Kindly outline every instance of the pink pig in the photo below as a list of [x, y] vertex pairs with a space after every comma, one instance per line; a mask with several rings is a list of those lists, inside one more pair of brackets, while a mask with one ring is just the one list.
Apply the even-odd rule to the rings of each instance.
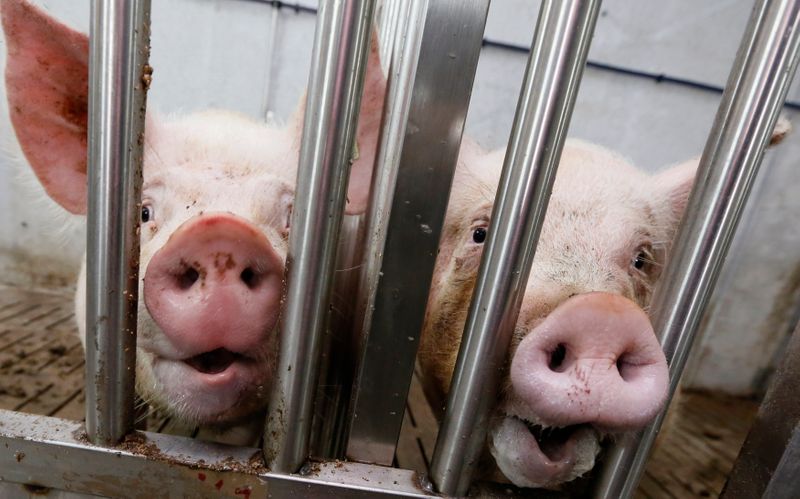
[[[602, 442], [617, 433], [644, 427], [662, 410], [667, 394], [668, 374], [666, 360], [646, 313], [656, 284], [693, 185], [698, 159], [689, 160], [652, 176], [640, 171], [619, 155], [597, 145], [567, 139], [508, 354], [508, 365], [489, 428], [488, 451], [504, 477], [520, 487], [551, 487], [575, 479], [592, 469]], [[454, 369], [484, 243], [490, 228], [490, 216], [506, 151], [487, 152], [465, 139], [457, 167], [433, 278], [419, 354], [426, 388], [432, 398], [443, 402]], [[771, 144], [779, 143], [792, 127], [783, 117], [773, 132]]]
[[[148, 403], [187, 423], [226, 425], [236, 423], [264, 408], [269, 395], [276, 354], [276, 332], [298, 160], [303, 111], [302, 104], [286, 128], [277, 129], [229, 112], [209, 111], [170, 120], [148, 111], [146, 126], [141, 217], [140, 294], [136, 376], [138, 394]], [[23, 152], [49, 196], [73, 214], [85, 214], [87, 201], [87, 161], [88, 37], [61, 24], [23, 0], [1, 0], [2, 19], [8, 50], [6, 81], [11, 119]], [[364, 211], [386, 84], [373, 47], [358, 131], [359, 158], [353, 163], [351, 181], [356, 188], [349, 193], [348, 213]], [[82, 341], [85, 335], [85, 300], [86, 268], [85, 261], [77, 281], [76, 314]]]
[[[592, 468], [603, 440], [612, 434], [643, 427], [662, 409], [667, 393], [667, 363], [645, 312], [693, 183], [697, 160], [689, 161], [655, 175], [644, 174], [615, 153], [595, 145], [571, 140], [565, 146], [544, 225], [508, 355], [509, 362], [490, 427], [487, 448], [503, 475], [519, 487], [549, 487], [578, 478]], [[487, 232], [491, 230], [490, 217], [505, 151], [486, 153], [474, 145], [464, 144], [455, 179], [432, 286], [419, 356], [426, 382], [440, 395], [447, 393]]]

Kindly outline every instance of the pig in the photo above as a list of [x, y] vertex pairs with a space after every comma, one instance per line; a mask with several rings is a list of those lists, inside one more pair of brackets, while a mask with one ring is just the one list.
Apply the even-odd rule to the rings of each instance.
[[[304, 98], [285, 127], [270, 126], [224, 110], [210, 110], [179, 117], [164, 117], [148, 108], [145, 126], [140, 238], [141, 242], [136, 371], [136, 393], [152, 407], [181, 422], [223, 428], [241, 423], [264, 409], [270, 393], [277, 348], [276, 325], [278, 320], [297, 170], [304, 107]], [[71, 214], [85, 214], [87, 205], [88, 39], [24, 0], [1, 0], [0, 12], [8, 50], [6, 74], [9, 114], [24, 155], [48, 195]], [[385, 84], [373, 42], [357, 134], [359, 157], [352, 162], [351, 181], [357, 188], [348, 193], [347, 214], [363, 212], [371, 176]], [[80, 337], [85, 347], [85, 322], [86, 262], [84, 258], [76, 286], [75, 311]]]
[[[694, 181], [698, 159], [690, 160], [653, 175], [642, 172], [614, 151], [586, 142], [570, 139], [565, 144], [551, 198], [507, 356], [507, 363], [491, 418], [487, 441], [488, 453], [498, 468], [483, 475], [508, 480], [517, 486], [553, 488], [583, 475], [593, 467], [603, 441], [616, 434], [644, 427], [660, 412], [666, 399], [668, 383], [667, 363], [647, 316], [648, 306]], [[491, 212], [505, 151], [487, 152], [465, 138], [455, 176], [430, 291], [418, 358], [429, 399], [439, 408], [448, 391], [460, 344], [484, 243], [491, 228]], [[777, 143], [788, 130], [788, 122], [780, 121], [772, 140]]]

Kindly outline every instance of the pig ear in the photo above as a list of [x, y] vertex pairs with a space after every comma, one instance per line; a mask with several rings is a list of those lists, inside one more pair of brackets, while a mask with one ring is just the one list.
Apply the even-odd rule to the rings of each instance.
[[[358, 214], [364, 212], [367, 204], [378, 142], [387, 82], [381, 67], [377, 33], [373, 30], [371, 40], [358, 122], [358, 127], [348, 188], [346, 214]], [[304, 92], [288, 123], [288, 129], [298, 143], [302, 134], [303, 122], [306, 106], [306, 95]]]
[[58, 203], [72, 213], [86, 213], [87, 183], [88, 52], [88, 37], [59, 23], [37, 8], [22, 0], [2, 0], [0, 6], [8, 53], [6, 71], [6, 85], [10, 117], [23, 152], [46, 191]]
[[351, 214], [364, 213], [369, 197], [370, 188], [379, 139], [387, 82], [380, 62], [377, 32], [373, 29], [364, 84], [364, 92], [361, 101], [356, 143], [348, 188], [348, 200], [346, 213]]
[[[657, 175], [656, 182], [666, 195], [672, 218], [676, 224], [680, 221], [687, 204], [695, 179], [696, 173], [700, 158], [695, 158], [669, 168]], [[785, 116], [779, 116], [767, 147], [779, 144], [792, 131], [792, 125]]]
[[686, 207], [690, 193], [694, 184], [699, 158], [695, 158], [671, 167], [657, 175], [655, 180], [657, 185], [663, 194], [663, 198], [668, 211], [667, 215], [671, 222], [671, 225], [676, 226], [680, 220]]

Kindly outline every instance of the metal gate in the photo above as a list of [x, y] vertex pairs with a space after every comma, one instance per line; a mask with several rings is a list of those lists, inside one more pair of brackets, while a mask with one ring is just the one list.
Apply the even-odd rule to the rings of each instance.
[[[87, 494], [122, 496], [358, 497], [379, 494], [414, 497], [465, 494], [485, 438], [490, 396], [497, 388], [497, 367], [502, 365], [538, 239], [600, 6], [600, 0], [543, 0], [508, 147], [486, 245], [429, 477], [391, 467], [413, 368], [434, 264], [490, 0], [403, 0], [384, 3], [380, 12], [381, 48], [389, 69], [388, 89], [370, 208], [366, 220], [345, 223], [367, 226], [354, 329], [361, 341], [352, 394], [330, 408], [331, 420], [314, 445], [325, 455], [347, 457], [350, 461], [309, 462], [315, 393], [342, 223], [349, 166], [376, 0], [320, 1], [288, 256], [287, 293], [282, 317], [280, 359], [265, 428], [264, 449], [227, 446], [133, 430], [138, 260], [138, 201], [141, 184], [141, 153], [149, 39], [149, 0], [97, 0], [92, 3], [90, 86], [90, 150], [88, 264], [86, 429], [73, 422], [6, 411], [0, 413], [0, 480]], [[800, 0], [757, 0], [699, 165], [695, 186], [650, 313], [670, 366], [670, 397], [674, 393], [695, 334], [797, 64], [800, 51]], [[635, 489], [664, 413], [644, 430], [626, 435], [609, 450], [593, 494], [599, 497], [630, 497]], [[414, 165], [437, 164], [433, 196], [414, 188], [430, 174]], [[414, 240], [392, 238], [399, 232]], [[401, 269], [414, 266], [414, 277]]]

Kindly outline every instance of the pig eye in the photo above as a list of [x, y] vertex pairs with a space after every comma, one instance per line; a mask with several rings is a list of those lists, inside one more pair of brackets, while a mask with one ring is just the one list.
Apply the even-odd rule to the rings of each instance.
[[482, 227], [478, 227], [473, 231], [472, 238], [473, 242], [478, 243], [476, 244], [481, 244], [485, 241], [487, 234], [486, 228]]
[[654, 258], [652, 250], [648, 245], [639, 248], [632, 262], [633, 268], [643, 273], [648, 274], [657, 263]]
[[143, 205], [141, 209], [141, 219], [142, 223], [146, 223], [152, 220], [153, 218], [153, 210], [151, 206], [147, 205]]

